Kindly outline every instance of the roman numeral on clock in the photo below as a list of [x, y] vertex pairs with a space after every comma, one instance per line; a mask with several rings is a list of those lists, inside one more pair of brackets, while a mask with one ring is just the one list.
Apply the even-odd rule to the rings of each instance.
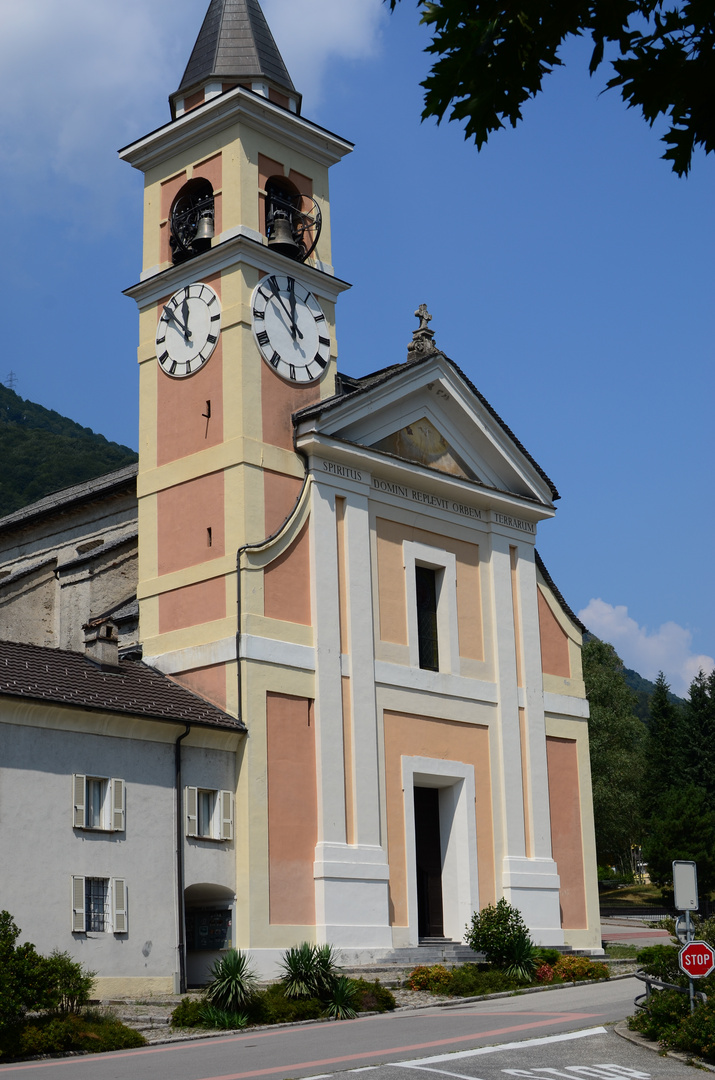
[[327, 364], [327, 360], [323, 358], [319, 352], [317, 352], [314, 357], [313, 362], [317, 363], [323, 370]]
[[271, 365], [275, 368], [277, 367], [281, 360], [280, 354], [274, 351], [272, 356], [269, 361]]
[[319, 342], [320, 344], [329, 346], [330, 344], [330, 339], [322, 336], [319, 336]]
[[254, 307], [253, 310], [253, 315], [254, 319], [259, 320], [257, 319], [264, 320], [265, 318], [265, 311], [262, 311]]
[[267, 331], [262, 331], [257, 334], [257, 340], [260, 346], [267, 346], [270, 340]]

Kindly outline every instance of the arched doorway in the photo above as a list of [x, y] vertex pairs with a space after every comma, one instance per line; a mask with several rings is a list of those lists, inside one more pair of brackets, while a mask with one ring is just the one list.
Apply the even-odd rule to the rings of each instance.
[[199, 883], [187, 887], [184, 894], [186, 957], [186, 974], [188, 987], [205, 986], [211, 979], [211, 968], [216, 959], [220, 958], [228, 949], [235, 948], [235, 893], [226, 887], [209, 883]]

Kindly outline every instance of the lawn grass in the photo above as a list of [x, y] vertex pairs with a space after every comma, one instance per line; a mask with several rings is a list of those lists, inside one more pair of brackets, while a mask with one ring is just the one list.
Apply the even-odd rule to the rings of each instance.
[[602, 906], [608, 906], [609, 902], [628, 903], [635, 905], [641, 905], [645, 903], [651, 903], [662, 904], [661, 887], [650, 884], [639, 885], [635, 884], [630, 884], [623, 887], [600, 891], [599, 899]]

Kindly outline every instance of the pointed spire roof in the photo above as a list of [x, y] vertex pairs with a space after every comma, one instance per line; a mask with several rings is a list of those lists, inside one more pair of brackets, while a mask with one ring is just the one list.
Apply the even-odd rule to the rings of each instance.
[[209, 83], [250, 85], [255, 82], [263, 82], [284, 94], [295, 98], [300, 109], [300, 100], [262, 11], [258, 0], [211, 0], [209, 7], [179, 87], [171, 97], [172, 107], [178, 97], [185, 97]]

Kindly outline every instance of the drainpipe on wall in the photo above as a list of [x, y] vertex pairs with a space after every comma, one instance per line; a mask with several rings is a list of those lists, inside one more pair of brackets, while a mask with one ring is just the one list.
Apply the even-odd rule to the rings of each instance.
[[242, 598], [242, 574], [243, 568], [241, 563], [242, 555], [249, 550], [259, 550], [267, 547], [274, 542], [287, 527], [300, 508], [308, 483], [309, 475], [306, 463], [306, 469], [302, 485], [293, 507], [279, 527], [266, 538], [256, 542], [246, 544], [238, 549], [236, 557], [237, 587], [237, 621], [236, 644], [237, 672], [237, 719], [242, 722], [242, 672], [240, 652], [241, 638]]
[[185, 730], [175, 741], [175, 788], [176, 810], [176, 847], [178, 928], [177, 943], [179, 962], [179, 993], [184, 994], [187, 990], [185, 944], [184, 873], [184, 860], [183, 811], [181, 777], [181, 741], [188, 736], [191, 730], [191, 725], [187, 723]]

